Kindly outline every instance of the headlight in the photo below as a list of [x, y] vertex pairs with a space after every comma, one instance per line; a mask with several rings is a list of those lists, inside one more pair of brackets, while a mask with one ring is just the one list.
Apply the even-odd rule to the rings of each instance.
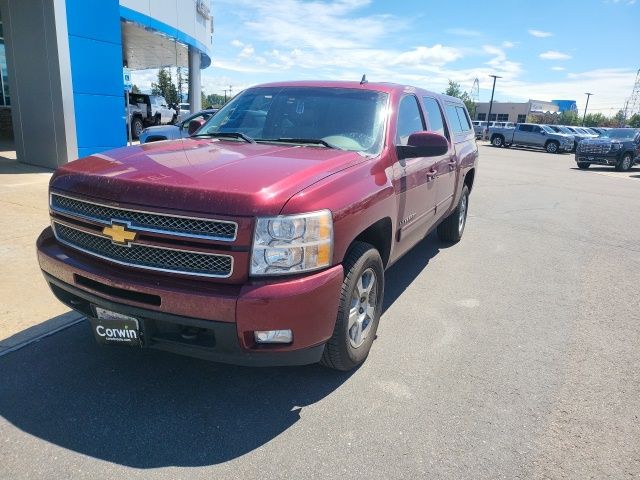
[[250, 271], [251, 275], [278, 275], [304, 272], [319, 269], [330, 265], [332, 255], [333, 239], [333, 228], [331, 211], [326, 210], [316, 212], [297, 215], [257, 218], [253, 242], [251, 266]]

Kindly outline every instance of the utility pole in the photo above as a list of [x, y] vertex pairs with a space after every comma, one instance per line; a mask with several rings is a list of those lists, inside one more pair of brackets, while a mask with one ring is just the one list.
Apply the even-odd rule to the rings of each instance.
[[502, 78], [501, 76], [493, 75], [488, 75], [493, 78], [493, 84], [491, 98], [489, 108], [489, 112], [487, 118], [487, 134], [488, 134], [490, 118], [491, 118], [492, 108], [494, 98], [495, 86], [497, 78]]
[[585, 107], [585, 110], [583, 115], [582, 126], [584, 126], [586, 116], [587, 112], [588, 105], [590, 96], [594, 95], [591, 93], [585, 93], [586, 96], [587, 94], [587, 99]]
[[224, 101], [225, 105], [227, 101], [227, 91], [228, 91], [227, 89], [223, 89], [224, 95]]
[[229, 99], [231, 99], [233, 97], [232, 92], [232, 87], [233, 86], [229, 85]]

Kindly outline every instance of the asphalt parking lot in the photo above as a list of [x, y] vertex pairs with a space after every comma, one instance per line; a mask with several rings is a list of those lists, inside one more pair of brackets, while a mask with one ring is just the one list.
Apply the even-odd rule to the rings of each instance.
[[605, 167], [578, 171], [571, 155], [555, 155], [519, 149], [498, 149], [483, 145], [465, 235], [460, 244], [449, 247], [431, 236], [387, 272], [386, 309], [370, 357], [360, 369], [347, 375], [317, 367], [253, 369], [213, 364], [167, 354], [96, 346], [86, 321], [0, 358], [0, 478], [152, 478], [346, 478], [632, 478], [640, 475], [640, 166], [624, 174]]

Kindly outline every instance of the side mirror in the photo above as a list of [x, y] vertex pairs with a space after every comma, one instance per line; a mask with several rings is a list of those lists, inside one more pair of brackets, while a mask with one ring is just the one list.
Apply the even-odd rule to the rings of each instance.
[[188, 131], [189, 135], [193, 135], [196, 131], [200, 129], [204, 123], [204, 121], [200, 119], [194, 119], [189, 122]]
[[423, 131], [412, 133], [409, 137], [407, 145], [402, 145], [396, 146], [397, 155], [399, 159], [440, 156], [446, 154], [449, 149], [449, 142], [443, 135], [433, 132]]
[[541, 134], [544, 135], [548, 134], [545, 132], [547, 131], [542, 130], [541, 129]]

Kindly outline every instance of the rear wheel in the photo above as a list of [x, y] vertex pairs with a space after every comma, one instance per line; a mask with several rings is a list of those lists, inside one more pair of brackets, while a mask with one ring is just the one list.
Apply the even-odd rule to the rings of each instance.
[[131, 123], [131, 127], [132, 135], [133, 139], [138, 139], [144, 129], [144, 125], [142, 119], [138, 117], [134, 117]]
[[620, 159], [616, 165], [616, 170], [621, 171], [628, 171], [631, 167], [633, 163], [633, 161], [631, 153], [625, 153], [621, 159]]
[[466, 184], [463, 188], [459, 202], [456, 208], [443, 222], [438, 225], [437, 230], [438, 237], [442, 240], [455, 243], [459, 242], [463, 234], [466, 223], [468, 209], [469, 195], [469, 190]]
[[559, 143], [555, 141], [549, 141], [545, 146], [546, 151], [549, 153], [557, 153], [559, 150]]
[[495, 147], [502, 147], [504, 144], [504, 139], [502, 136], [498, 135], [495, 135], [491, 140], [492, 145]]
[[590, 163], [586, 162], [578, 162], [577, 165], [579, 169], [581, 169], [585, 170], [589, 168], [590, 167]]
[[384, 291], [384, 267], [379, 253], [372, 245], [362, 242], [355, 242], [343, 262], [344, 276], [338, 312], [333, 334], [325, 346], [321, 362], [326, 367], [344, 371], [350, 370], [365, 362], [375, 337], [382, 310]]

